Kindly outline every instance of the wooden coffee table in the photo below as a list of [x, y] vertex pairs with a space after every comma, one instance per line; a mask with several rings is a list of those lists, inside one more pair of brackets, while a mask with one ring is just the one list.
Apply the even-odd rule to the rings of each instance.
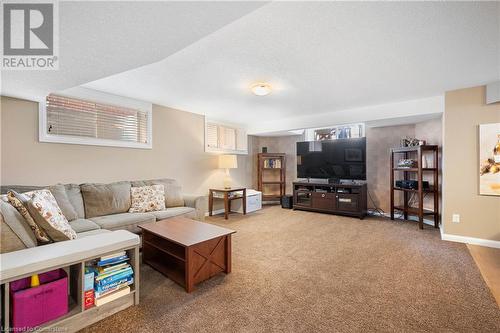
[[195, 284], [208, 279], [221, 272], [231, 273], [231, 235], [236, 231], [182, 217], [175, 217], [139, 226], [143, 232], [142, 236], [143, 244], [142, 250], [143, 254], [143, 261], [185, 288], [188, 293], [192, 291]]

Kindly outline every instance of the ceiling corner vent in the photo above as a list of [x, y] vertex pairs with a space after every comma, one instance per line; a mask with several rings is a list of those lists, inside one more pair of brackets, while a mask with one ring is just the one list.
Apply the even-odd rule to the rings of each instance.
[[500, 102], [500, 81], [496, 81], [496, 82], [488, 84], [486, 87], [486, 104], [491, 104], [495, 103]]

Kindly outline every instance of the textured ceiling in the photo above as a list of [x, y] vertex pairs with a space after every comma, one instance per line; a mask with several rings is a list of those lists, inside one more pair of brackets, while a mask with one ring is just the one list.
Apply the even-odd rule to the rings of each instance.
[[60, 1], [59, 6], [59, 71], [2, 71], [1, 81], [2, 85], [1, 90], [2, 95], [32, 99], [40, 98], [52, 92], [69, 88], [91, 81], [164, 59], [264, 4], [263, 2], [179, 2], [111, 1], [105, 2], [83, 1]]
[[[310, 115], [316, 118], [314, 126], [326, 115], [334, 122], [333, 114], [345, 114], [364, 106], [381, 105], [372, 112], [383, 113], [383, 104], [442, 95], [445, 91], [492, 82], [500, 78], [500, 4], [496, 2], [271, 2], [60, 2], [60, 71], [2, 72], [2, 94], [16, 97], [33, 98], [82, 84], [86, 87], [206, 115], [211, 118], [243, 124], [255, 129], [265, 122], [262, 131], [283, 130], [279, 125], [284, 123], [290, 129]], [[261, 97], [252, 95], [248, 87], [255, 81], [267, 81], [275, 88], [271, 95]], [[371, 109], [364, 109], [364, 117]]]
[[[206, 115], [212, 118], [246, 124], [252, 127], [263, 121], [278, 123], [283, 118], [326, 113], [369, 105], [380, 104], [440, 95], [449, 90], [487, 83], [499, 78], [499, 4], [494, 2], [275, 2], [263, 6], [161, 61], [87, 84], [87, 87], [146, 100], [156, 103]], [[248, 88], [255, 81], [271, 82], [275, 90], [271, 95], [261, 97], [252, 95]]]

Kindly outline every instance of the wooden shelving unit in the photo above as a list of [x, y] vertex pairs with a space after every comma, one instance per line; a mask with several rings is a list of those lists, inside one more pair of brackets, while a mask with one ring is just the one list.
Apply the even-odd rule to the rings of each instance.
[[286, 192], [286, 154], [282, 153], [258, 153], [258, 190], [262, 192], [262, 199], [265, 201], [269, 201], [280, 200], [282, 196], [284, 196]]
[[[138, 236], [125, 231], [115, 231], [115, 232], [91, 236], [75, 240], [50, 244], [34, 248], [30, 248], [0, 255], [1, 265], [0, 269], [1, 313], [0, 327], [2, 332], [12, 330], [10, 319], [10, 283], [16, 280], [60, 268], [64, 269], [68, 275], [69, 288], [68, 293], [68, 314], [37, 327], [37, 332], [52, 332], [57, 331], [76, 332], [91, 324], [131, 306], [139, 304], [139, 249], [140, 241]], [[129, 257], [129, 262], [134, 271], [134, 283], [130, 286], [132, 292], [101, 306], [94, 306], [86, 310], [83, 303], [84, 295], [83, 287], [85, 266], [87, 262], [121, 251], [126, 251]], [[55, 253], [61, 254], [55, 257]]]
[[[407, 219], [409, 215], [414, 215], [418, 217], [419, 228], [423, 230], [423, 222], [424, 216], [429, 215], [433, 216], [435, 228], [439, 227], [439, 182], [438, 174], [439, 170], [438, 161], [438, 146], [434, 145], [424, 145], [422, 146], [395, 148], [391, 149], [390, 156], [390, 183], [391, 219], [394, 220], [395, 211], [399, 211], [403, 213], [404, 218]], [[418, 189], [409, 189], [396, 187], [395, 180], [418, 180]], [[415, 159], [417, 163], [416, 167], [407, 168], [401, 167], [397, 167], [397, 158], [411, 159]], [[432, 195], [433, 199], [433, 210], [423, 209], [425, 195]], [[428, 173], [432, 174], [432, 183], [429, 188], [423, 189], [424, 173]], [[430, 153], [432, 156], [432, 167], [428, 168], [423, 168], [423, 157]], [[395, 191], [403, 191], [403, 203], [399, 205], [395, 204]], [[416, 197], [418, 204], [417, 206], [411, 206], [411, 199]]]

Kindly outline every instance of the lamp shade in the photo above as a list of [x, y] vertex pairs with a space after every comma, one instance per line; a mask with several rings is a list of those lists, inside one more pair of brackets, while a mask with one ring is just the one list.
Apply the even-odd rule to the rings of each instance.
[[219, 168], [226, 169], [237, 168], [237, 156], [235, 155], [219, 155]]

